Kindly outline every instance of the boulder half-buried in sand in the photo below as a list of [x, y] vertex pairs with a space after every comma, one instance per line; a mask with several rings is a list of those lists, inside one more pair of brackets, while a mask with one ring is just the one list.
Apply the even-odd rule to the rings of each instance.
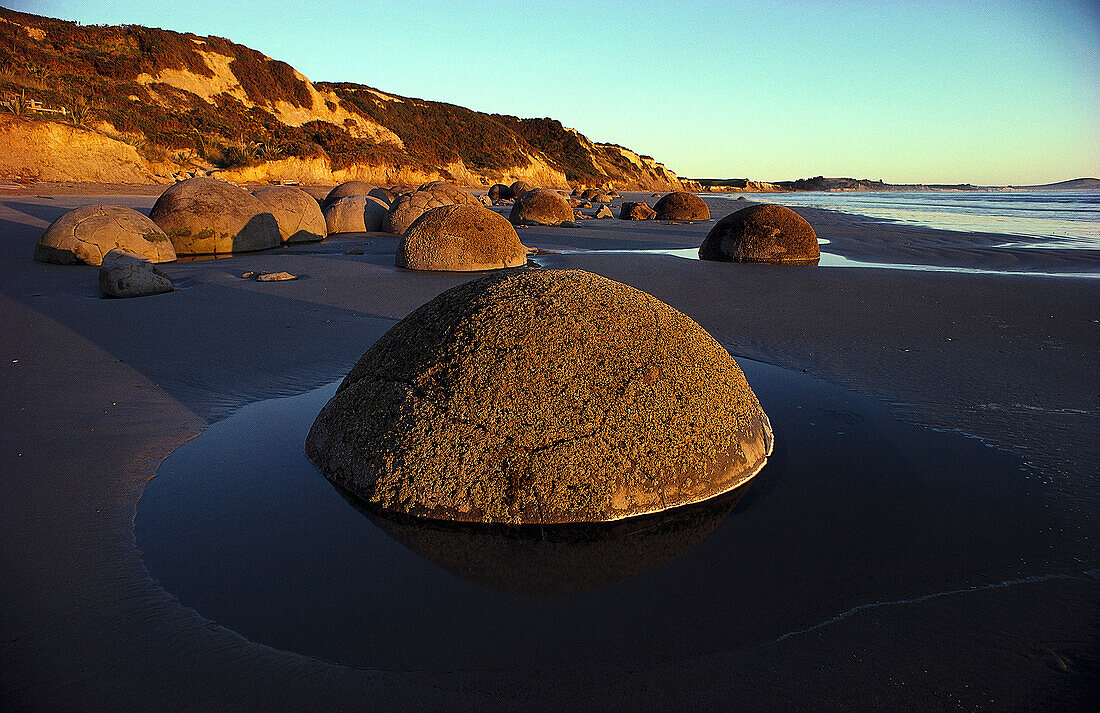
[[103, 257], [98, 278], [101, 292], [108, 297], [125, 298], [147, 296], [171, 292], [175, 289], [170, 278], [142, 256], [127, 252], [121, 249], [114, 249]]
[[744, 484], [763, 467], [774, 443], [768, 421], [739, 367], [725, 349], [691, 319], [644, 292], [584, 271], [525, 270], [499, 273], [448, 290], [395, 325], [360, 359], [314, 422], [305, 449], [330, 480], [378, 511], [444, 520], [522, 524], [611, 521], [705, 500]]
[[656, 213], [646, 202], [624, 202], [621, 207], [619, 217], [624, 220], [651, 220], [656, 218]]
[[758, 204], [744, 208], [718, 221], [710, 231], [699, 248], [699, 257], [704, 260], [743, 262], [802, 264], [816, 264], [820, 258], [820, 250], [815, 232], [808, 222], [792, 210], [783, 206], [771, 204]]
[[171, 242], [161, 229], [146, 216], [132, 209], [120, 206], [92, 205], [68, 211], [50, 225], [39, 240], [34, 251], [34, 259], [44, 262], [61, 264], [82, 263], [99, 266], [106, 254], [116, 248], [141, 256], [151, 262], [170, 262], [177, 258]]
[[177, 254], [221, 254], [259, 250], [277, 247], [282, 244], [278, 223], [262, 202], [243, 189], [219, 180], [208, 178], [191, 178], [175, 184], [167, 189], [157, 200], [150, 213], [151, 218], [171, 240]]
[[654, 206], [657, 220], [692, 221], [710, 220], [710, 213], [709, 208], [703, 200], [691, 193], [685, 192], [672, 192], [660, 198]]
[[566, 221], [573, 221], [574, 215], [569, 200], [556, 191], [547, 189], [534, 189], [517, 197], [516, 201], [510, 212], [509, 219], [512, 223], [519, 225], [559, 225]]
[[476, 206], [451, 205], [434, 208], [422, 215], [409, 227], [395, 253], [395, 265], [409, 269], [443, 271], [477, 271], [521, 266], [526, 263], [527, 251], [510, 222], [495, 212]]

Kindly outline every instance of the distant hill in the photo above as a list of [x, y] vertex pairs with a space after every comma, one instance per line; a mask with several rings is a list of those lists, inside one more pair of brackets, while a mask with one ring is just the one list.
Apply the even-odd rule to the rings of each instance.
[[952, 191], [978, 191], [1022, 189], [1047, 190], [1100, 189], [1100, 178], [1081, 178], [1057, 183], [1028, 186], [978, 186], [971, 184], [890, 184], [879, 180], [844, 178], [829, 178], [818, 176], [811, 178], [771, 182], [742, 179], [682, 179], [691, 184], [700, 186], [704, 190], [751, 192], [805, 191], [824, 192], [883, 192]]
[[229, 40], [137, 26], [87, 26], [0, 8], [0, 109], [0, 166], [0, 175], [55, 180], [168, 180], [174, 175], [218, 169], [233, 180], [285, 179], [319, 183], [355, 179], [384, 183], [415, 183], [439, 179], [474, 185], [522, 179], [541, 186], [583, 185], [662, 190], [682, 188], [679, 178], [655, 160], [616, 145], [595, 142], [549, 118], [532, 119], [486, 114], [449, 104], [395, 95], [359, 84], [312, 82], [289, 65]]
[[1025, 186], [1014, 186], [1012, 188], [1038, 190], [1100, 190], [1100, 178], [1079, 178], [1055, 183]]

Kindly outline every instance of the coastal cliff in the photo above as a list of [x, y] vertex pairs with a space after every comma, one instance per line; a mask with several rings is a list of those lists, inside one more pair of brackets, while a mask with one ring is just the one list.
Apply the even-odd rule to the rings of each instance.
[[[312, 82], [291, 66], [228, 40], [136, 26], [88, 26], [0, 8], [0, 110], [0, 177], [56, 181], [166, 182], [181, 176], [216, 171], [229, 180], [331, 183], [354, 179], [393, 184], [445, 180], [469, 186], [524, 180], [543, 187], [611, 187], [619, 189], [672, 190], [685, 188], [678, 176], [653, 158], [613, 144], [598, 143], [552, 119], [486, 114], [450, 104], [394, 95], [361, 84]], [[26, 144], [42, 150], [23, 151]]]

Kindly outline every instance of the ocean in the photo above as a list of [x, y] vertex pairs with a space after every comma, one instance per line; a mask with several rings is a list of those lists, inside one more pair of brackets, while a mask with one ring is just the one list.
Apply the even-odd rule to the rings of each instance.
[[[755, 201], [777, 203], [792, 207], [803, 206], [835, 210], [883, 220], [944, 230], [1002, 234], [1007, 237], [1002, 247], [1037, 247], [1083, 249], [1100, 249], [1100, 190], [1070, 190], [1062, 191], [1014, 190], [1005, 191], [884, 192], [876, 193], [820, 192], [768, 194], [745, 194], [746, 198]], [[740, 194], [729, 194], [724, 196], [735, 200]]]

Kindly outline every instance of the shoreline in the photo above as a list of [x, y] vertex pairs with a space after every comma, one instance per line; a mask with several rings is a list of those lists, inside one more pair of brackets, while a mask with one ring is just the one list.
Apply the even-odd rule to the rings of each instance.
[[[1074, 700], [1095, 703], [1096, 635], [1078, 628], [1097, 613], [1095, 582], [1051, 580], [1026, 584], [1035, 596], [990, 590], [847, 617], [811, 638], [799, 637], [624, 674], [599, 692], [555, 688], [548, 673], [453, 673], [446, 676], [354, 669], [256, 645], [184, 608], [147, 575], [133, 539], [133, 517], [144, 485], [173, 448], [247, 403], [306, 391], [340, 377], [389, 326], [434, 295], [480, 274], [413, 273], [393, 268], [394, 237], [372, 234], [228, 258], [163, 264], [180, 289], [168, 295], [130, 300], [98, 299], [94, 267], [45, 265], [31, 260], [32, 245], [51, 218], [93, 195], [77, 192], [48, 199], [0, 194], [3, 401], [5, 497], [0, 509], [4, 537], [0, 706], [10, 710], [111, 708], [122, 711], [179, 708], [297, 710], [415, 702], [425, 709], [507, 708], [519, 700], [534, 710], [630, 703], [642, 709], [667, 701], [715, 703], [735, 689], [749, 702], [795, 709], [831, 700], [870, 708], [939, 703], [942, 687], [976, 705], [1005, 671], [1015, 678], [1003, 695], [1023, 709]], [[1100, 462], [1093, 368], [1100, 336], [1094, 312], [1100, 289], [1091, 279], [710, 263], [647, 255], [588, 254], [547, 255], [553, 266], [587, 269], [645, 290], [694, 318], [733, 354], [811, 375], [884, 402], [903, 419], [966, 432], [1025, 460], [1036, 488], [1055, 497], [1067, 528], [1096, 542], [1095, 489]], [[939, 231], [839, 220], [805, 208], [805, 216], [838, 253], [895, 262], [958, 261], [972, 265], [1081, 266], [1083, 257], [984, 247], [953, 248]], [[711, 224], [641, 224], [613, 219], [582, 222], [578, 228], [528, 228], [518, 231], [525, 244], [544, 249], [697, 246]], [[996, 648], [999, 637], [1053, 642], [1059, 636], [1085, 638], [1084, 655], [1062, 672], [1045, 653], [1026, 660]], [[989, 659], [967, 679], [949, 672], [967, 669], [967, 657], [949, 646], [963, 637], [975, 639]], [[301, 279], [285, 283], [244, 282], [238, 275], [254, 269], [291, 272]], [[722, 198], [708, 201], [715, 219], [742, 206]], [[124, 204], [149, 210], [156, 194], [128, 194]], [[1022, 621], [1002, 618], [1019, 607], [1030, 612]], [[813, 671], [795, 691], [782, 684]], [[648, 192], [628, 194], [626, 200], [652, 200]]]

